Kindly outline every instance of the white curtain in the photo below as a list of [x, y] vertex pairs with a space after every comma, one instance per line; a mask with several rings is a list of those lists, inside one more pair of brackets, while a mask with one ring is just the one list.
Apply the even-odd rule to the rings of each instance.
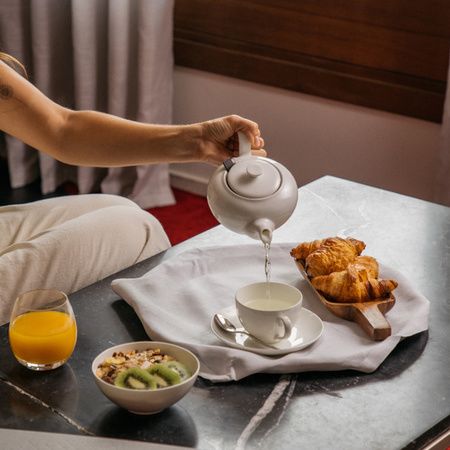
[[[173, 0], [0, 0], [0, 49], [23, 62], [33, 83], [42, 91], [59, 104], [79, 110], [85, 109], [102, 111], [130, 119], [150, 123], [171, 123], [172, 111], [172, 79], [173, 73], [172, 32]], [[29, 148], [14, 138], [6, 136], [6, 147], [12, 187], [21, 187], [41, 176], [43, 193], [53, 192], [63, 181], [75, 181], [81, 193], [99, 191], [127, 196], [144, 208], [175, 203], [170, 186], [167, 164], [112, 169], [78, 168], [60, 163], [48, 156]]]
[[436, 201], [445, 205], [450, 206], [450, 63], [447, 80], [447, 86], [443, 117], [441, 132], [440, 151], [438, 161], [438, 170], [435, 194], [435, 199]]

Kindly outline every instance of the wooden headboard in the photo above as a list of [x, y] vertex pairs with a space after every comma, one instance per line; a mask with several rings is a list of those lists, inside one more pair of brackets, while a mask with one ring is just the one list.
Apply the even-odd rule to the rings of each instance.
[[441, 122], [446, 85], [450, 43], [450, 0], [200, 0], [175, 0], [174, 33], [175, 64], [246, 80], [437, 122]]

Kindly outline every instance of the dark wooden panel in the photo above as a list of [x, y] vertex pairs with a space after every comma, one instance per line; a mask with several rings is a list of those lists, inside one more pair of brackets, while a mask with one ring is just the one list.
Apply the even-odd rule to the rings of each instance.
[[[437, 10], [420, 22], [418, 17], [425, 12], [421, 1], [410, 0], [408, 12], [395, 22], [395, 17], [406, 4], [405, 0], [393, 0], [389, 3], [366, 0], [358, 1], [305, 0], [299, 1], [251, 0], [247, 2], [195, 0], [176, 0], [175, 15], [175, 59], [177, 64], [257, 82], [440, 122], [445, 91], [450, 39], [449, 30], [444, 27], [443, 17], [450, 14], [450, 3], [436, 0], [432, 1]], [[433, 19], [436, 24], [433, 35]]]
[[244, 2], [238, 4], [226, 1], [209, 2], [205, 0], [182, 0], [176, 10], [176, 27], [187, 30], [200, 31], [206, 35], [221, 36], [228, 39], [260, 45], [274, 49], [274, 55], [279, 48], [308, 55], [370, 67], [407, 73], [444, 81], [446, 73], [445, 62], [448, 57], [448, 42], [445, 38], [374, 26], [358, 22], [332, 18], [295, 11]]
[[247, 0], [247, 2], [265, 5], [292, 11], [308, 13], [322, 16], [342, 19], [365, 24], [376, 25], [387, 28], [450, 38], [450, 9], [448, 0], [326, 0]]

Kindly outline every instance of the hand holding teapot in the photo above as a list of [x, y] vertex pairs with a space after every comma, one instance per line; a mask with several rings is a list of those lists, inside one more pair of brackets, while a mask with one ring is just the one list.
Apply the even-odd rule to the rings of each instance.
[[297, 204], [298, 196], [297, 184], [292, 174], [281, 164], [268, 158], [252, 155], [250, 141], [244, 133], [239, 132], [239, 157], [230, 158], [217, 168], [210, 178], [207, 190], [207, 198], [209, 206], [213, 214], [220, 223], [234, 232], [247, 235], [266, 244], [271, 242], [273, 231], [287, 221], [292, 214]]

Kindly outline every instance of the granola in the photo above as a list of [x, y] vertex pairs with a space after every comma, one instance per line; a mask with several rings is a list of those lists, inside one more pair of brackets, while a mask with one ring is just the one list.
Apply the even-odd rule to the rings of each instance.
[[101, 379], [111, 384], [114, 384], [117, 377], [120, 373], [130, 368], [137, 367], [144, 369], [148, 369], [151, 365], [168, 361], [175, 361], [175, 358], [163, 353], [157, 348], [155, 349], [147, 349], [142, 351], [132, 350], [126, 353], [120, 352], [114, 352], [111, 357], [104, 360], [96, 369], [96, 375]]

